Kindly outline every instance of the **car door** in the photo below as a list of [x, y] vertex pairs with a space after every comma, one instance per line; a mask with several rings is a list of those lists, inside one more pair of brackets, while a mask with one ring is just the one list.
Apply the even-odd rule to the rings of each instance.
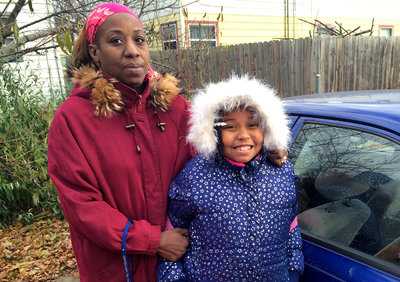
[[292, 126], [292, 141], [288, 158], [293, 164], [295, 172], [299, 177], [298, 186], [298, 198], [299, 204], [298, 221], [304, 239], [305, 271], [301, 281], [399, 281], [400, 273], [400, 139], [396, 134], [371, 126], [345, 121], [291, 116]]

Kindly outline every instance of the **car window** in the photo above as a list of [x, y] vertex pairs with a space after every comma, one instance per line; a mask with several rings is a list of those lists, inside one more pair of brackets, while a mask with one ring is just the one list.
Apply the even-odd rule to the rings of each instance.
[[299, 225], [301, 230], [334, 241], [339, 244], [350, 247], [399, 265], [400, 237], [400, 146], [398, 142], [370, 132], [348, 127], [343, 127], [317, 123], [305, 123], [295, 138], [290, 149], [289, 158], [294, 166], [295, 173], [299, 175], [298, 191], [299, 201]]

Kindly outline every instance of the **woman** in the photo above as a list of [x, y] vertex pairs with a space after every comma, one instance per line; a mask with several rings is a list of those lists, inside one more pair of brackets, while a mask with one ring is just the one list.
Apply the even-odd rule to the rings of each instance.
[[158, 254], [168, 260], [177, 260], [185, 253], [188, 244], [187, 231], [179, 228], [165, 231], [168, 186], [172, 179], [192, 156], [185, 140], [189, 105], [178, 93], [177, 80], [169, 75], [154, 78], [149, 63], [149, 52], [142, 24], [134, 12], [121, 4], [107, 3], [99, 6], [91, 13], [74, 47], [73, 67], [70, 72], [72, 79], [76, 84], [70, 96], [58, 109], [51, 125], [48, 143], [48, 158], [49, 174], [58, 190], [61, 206], [70, 226], [71, 240], [79, 269], [81, 281], [125, 281], [125, 274], [121, 248], [124, 229], [128, 221], [132, 220], [126, 235], [126, 252], [133, 257], [127, 265], [135, 281], [154, 281]]
[[[192, 156], [190, 148], [186, 141], [189, 104], [179, 95], [178, 81], [170, 75], [160, 76], [155, 74], [150, 65], [149, 52], [142, 23], [134, 12], [121, 4], [106, 3], [95, 8], [88, 18], [85, 25], [74, 46], [73, 66], [69, 72], [75, 85], [69, 98], [58, 108], [51, 125], [48, 142], [48, 160], [49, 174], [57, 189], [64, 214], [69, 223], [72, 243], [80, 274], [80, 281], [123, 281], [131, 278], [135, 281], [156, 281], [157, 254], [168, 260], [177, 261], [185, 252], [188, 245], [187, 230], [178, 228], [165, 231], [168, 191], [169, 184], [183, 166]], [[272, 157], [280, 160], [279, 152]]]

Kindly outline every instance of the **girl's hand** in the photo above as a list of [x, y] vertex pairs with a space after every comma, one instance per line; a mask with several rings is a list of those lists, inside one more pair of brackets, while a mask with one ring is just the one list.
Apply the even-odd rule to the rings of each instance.
[[186, 253], [189, 242], [189, 237], [187, 229], [179, 228], [175, 228], [170, 230], [162, 232], [161, 235], [160, 243], [158, 251], [158, 255], [167, 260], [174, 262], [178, 260]]

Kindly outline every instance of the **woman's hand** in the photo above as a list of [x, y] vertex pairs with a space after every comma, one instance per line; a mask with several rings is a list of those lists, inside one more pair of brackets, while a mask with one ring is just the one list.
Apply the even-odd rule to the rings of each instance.
[[174, 262], [180, 259], [185, 253], [189, 244], [189, 235], [187, 229], [179, 228], [175, 228], [170, 230], [162, 232], [161, 235], [160, 243], [158, 251], [158, 255], [159, 255], [165, 259]]
[[285, 163], [288, 153], [289, 152], [285, 149], [273, 149], [275, 150], [268, 151], [267, 158], [269, 162], [278, 167], [280, 167]]

